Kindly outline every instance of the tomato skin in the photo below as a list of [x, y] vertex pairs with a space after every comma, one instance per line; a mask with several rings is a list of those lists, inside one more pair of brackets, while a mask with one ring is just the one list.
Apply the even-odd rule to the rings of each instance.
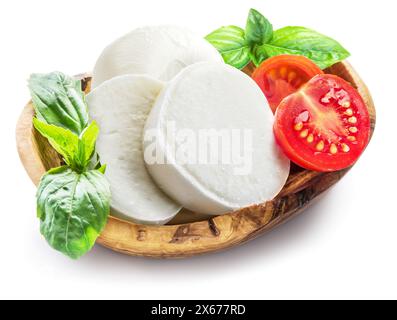
[[328, 172], [342, 170], [354, 164], [367, 146], [370, 136], [370, 117], [366, 106], [361, 96], [348, 82], [334, 75], [318, 75], [311, 80], [297, 92], [284, 99], [276, 111], [274, 129], [274, 134], [277, 142], [287, 156], [296, 164], [306, 169], [322, 172]]
[[304, 56], [286, 55], [279, 55], [265, 60], [253, 73], [252, 77], [259, 86], [265, 95], [273, 112], [274, 113], [282, 100], [287, 96], [295, 92], [303, 85], [317, 74], [323, 74], [323, 71], [313, 62]]

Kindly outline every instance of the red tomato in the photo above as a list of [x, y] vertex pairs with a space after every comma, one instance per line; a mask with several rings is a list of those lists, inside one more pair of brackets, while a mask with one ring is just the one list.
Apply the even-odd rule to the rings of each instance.
[[341, 170], [354, 164], [368, 144], [370, 135], [370, 120], [368, 111], [364, 102], [359, 93], [348, 82], [334, 75], [318, 75], [311, 80], [297, 92], [284, 99], [276, 111], [274, 129], [276, 140], [287, 156], [295, 163], [304, 168], [322, 172]]
[[299, 88], [316, 75], [324, 73], [314, 62], [303, 56], [285, 55], [279, 55], [265, 60], [255, 71], [252, 76], [252, 77], [264, 93], [268, 100], [271, 108], [274, 113], [282, 100], [287, 96], [297, 91]]

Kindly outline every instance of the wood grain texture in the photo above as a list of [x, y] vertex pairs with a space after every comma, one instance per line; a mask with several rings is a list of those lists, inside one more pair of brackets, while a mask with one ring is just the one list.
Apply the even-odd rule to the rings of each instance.
[[[121, 220], [111, 216], [103, 233], [98, 239], [97, 243], [124, 254], [159, 258], [182, 258], [226, 249], [244, 243], [285, 222], [295, 216], [336, 183], [347, 173], [349, 169], [331, 173], [320, 173], [293, 167], [287, 183], [277, 198], [272, 201], [242, 209], [236, 212], [225, 215], [196, 222], [163, 226], [152, 226], [140, 225]], [[42, 175], [49, 169], [61, 165], [61, 160], [45, 139], [35, 132], [32, 125], [32, 118], [34, 114], [32, 106], [30, 102], [24, 109], [17, 124], [16, 134], [18, 151], [22, 162], [32, 181], [37, 185]], [[376, 118], [374, 105], [368, 89], [349, 63], [343, 61], [330, 68], [326, 72], [338, 75], [352, 83], [358, 90], [362, 96], [368, 108], [371, 118], [371, 128], [373, 133]], [[83, 86], [84, 90], [89, 91], [90, 83], [88, 77], [84, 77]], [[249, 67], [245, 70], [249, 75], [253, 68]], [[182, 220], [186, 221], [186, 213]]]

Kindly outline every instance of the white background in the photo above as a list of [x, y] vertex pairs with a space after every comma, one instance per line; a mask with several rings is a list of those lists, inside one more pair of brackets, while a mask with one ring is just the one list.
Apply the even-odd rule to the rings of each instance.
[[[397, 196], [395, 164], [397, 160], [397, 130], [396, 6], [393, 0], [363, 1], [330, 0], [252, 1], [202, 1], [172, 1], [132, 0], [92, 1], [15, 0], [0, 2], [0, 142], [1, 197], [0, 242], [0, 298], [63, 298], [194, 299], [363, 298], [397, 298], [397, 210], [395, 206]], [[161, 261], [123, 256], [97, 246], [93, 251], [79, 261], [72, 261], [50, 249], [39, 234], [39, 223], [35, 216], [35, 190], [20, 164], [16, 150], [14, 131], [18, 116], [29, 97], [25, 82], [30, 73], [59, 70], [72, 75], [90, 70], [103, 47], [119, 36], [136, 27], [153, 24], [176, 24], [186, 26], [203, 36], [216, 28], [226, 24], [244, 25], [249, 7], [255, 7], [267, 16], [276, 28], [288, 25], [301, 25], [313, 28], [338, 40], [352, 52], [351, 61], [371, 89], [378, 110], [378, 120], [376, 133], [367, 151], [346, 178], [330, 191], [323, 200], [289, 223], [250, 243], [223, 253], [179, 261]]]

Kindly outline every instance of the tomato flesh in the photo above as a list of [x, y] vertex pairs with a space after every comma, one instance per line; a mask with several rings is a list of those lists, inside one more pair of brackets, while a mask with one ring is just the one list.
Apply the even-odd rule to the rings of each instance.
[[323, 72], [317, 65], [307, 58], [302, 56], [286, 55], [279, 55], [265, 60], [255, 71], [252, 76], [252, 77], [259, 86], [265, 95], [273, 112], [275, 111], [282, 100], [287, 96], [295, 92], [303, 85], [317, 74], [323, 74]]
[[365, 104], [359, 93], [346, 81], [335, 75], [317, 75], [298, 91], [283, 100], [276, 111], [274, 129], [275, 138], [287, 156], [295, 163], [304, 168], [322, 172], [337, 171], [348, 167], [354, 164], [362, 153], [369, 141], [370, 133], [370, 117]]

